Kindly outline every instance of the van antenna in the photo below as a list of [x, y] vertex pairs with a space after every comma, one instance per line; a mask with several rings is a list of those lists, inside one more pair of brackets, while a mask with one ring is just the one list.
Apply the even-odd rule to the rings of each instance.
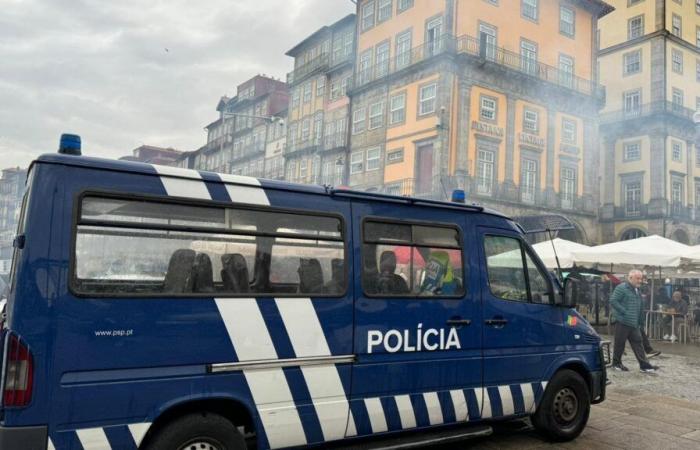
[[549, 227], [546, 230], [549, 236], [549, 239], [552, 246], [557, 266], [557, 270], [559, 278], [562, 284], [563, 284], [564, 280], [563, 278], [563, 274], [558, 256], [553, 240], [552, 231]]

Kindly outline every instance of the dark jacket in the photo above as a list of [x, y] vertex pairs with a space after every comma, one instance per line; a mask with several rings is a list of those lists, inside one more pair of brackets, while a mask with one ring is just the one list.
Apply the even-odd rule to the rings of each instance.
[[617, 286], [610, 298], [610, 303], [613, 310], [614, 319], [619, 322], [625, 325], [637, 328], [642, 326], [642, 322], [643, 305], [641, 296], [637, 292], [629, 283], [625, 282]]

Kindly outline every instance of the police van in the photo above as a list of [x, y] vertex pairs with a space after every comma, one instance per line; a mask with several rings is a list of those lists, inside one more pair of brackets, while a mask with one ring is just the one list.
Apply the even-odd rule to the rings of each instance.
[[573, 308], [573, 294], [566, 295], [523, 238], [522, 230], [508, 218], [479, 206], [382, 195], [80, 156], [79, 145], [66, 144], [59, 153], [41, 156], [30, 167], [17, 237], [2, 337], [0, 446], [3, 450], [144, 449], [160, 450], [316, 447], [400, 448], [489, 433], [491, 422], [530, 416], [535, 427], [554, 440], [575, 439], [586, 425], [591, 405], [605, 398], [605, 367], [600, 337]]

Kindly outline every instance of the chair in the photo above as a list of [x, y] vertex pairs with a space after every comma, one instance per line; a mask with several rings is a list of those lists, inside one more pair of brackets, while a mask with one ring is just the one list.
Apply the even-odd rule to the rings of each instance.
[[319, 294], [324, 292], [324, 286], [323, 273], [319, 260], [314, 258], [300, 258], [299, 275], [300, 280], [299, 289], [299, 293], [304, 294]]
[[249, 275], [246, 259], [240, 254], [226, 254], [221, 257], [222, 263], [221, 277], [224, 287], [225, 293], [246, 293], [250, 292]]
[[174, 252], [170, 259], [168, 269], [164, 281], [164, 285], [163, 289], [165, 293], [171, 293], [175, 294], [182, 293], [191, 293], [193, 290], [193, 272], [196, 254], [195, 251], [188, 249], [179, 249]]
[[214, 293], [213, 271], [211, 259], [207, 254], [200, 254], [202, 253], [196, 255], [194, 266], [193, 292], [198, 293]]

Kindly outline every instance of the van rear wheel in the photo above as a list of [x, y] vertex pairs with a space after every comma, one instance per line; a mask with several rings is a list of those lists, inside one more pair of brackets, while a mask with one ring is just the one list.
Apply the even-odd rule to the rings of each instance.
[[246, 446], [244, 438], [235, 426], [227, 419], [217, 414], [209, 413], [198, 413], [187, 415], [175, 420], [167, 425], [158, 432], [147, 446], [146, 450], [245, 450]]
[[564, 442], [574, 439], [580, 435], [587, 423], [590, 412], [590, 396], [588, 387], [584, 379], [577, 372], [569, 370], [558, 371], [549, 383], [536, 412], [532, 417], [532, 422], [536, 430], [551, 440]]

